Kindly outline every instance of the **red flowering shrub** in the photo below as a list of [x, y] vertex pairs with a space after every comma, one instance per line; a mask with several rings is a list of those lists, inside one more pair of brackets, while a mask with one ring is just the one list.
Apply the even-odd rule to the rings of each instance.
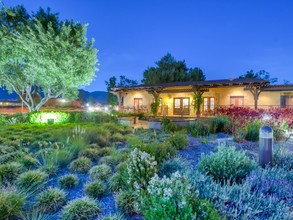
[[225, 128], [232, 133], [236, 141], [240, 142], [244, 142], [247, 134], [248, 128], [247, 130], [248, 125], [252, 123], [258, 119], [262, 125], [268, 125], [274, 129], [275, 140], [278, 140], [284, 138], [286, 129], [293, 129], [293, 109], [287, 108], [274, 108], [266, 110], [264, 109], [257, 109], [257, 110], [249, 108], [241, 107], [230, 107], [228, 108], [221, 108], [217, 109], [217, 115], [227, 115], [231, 123], [231, 126]]

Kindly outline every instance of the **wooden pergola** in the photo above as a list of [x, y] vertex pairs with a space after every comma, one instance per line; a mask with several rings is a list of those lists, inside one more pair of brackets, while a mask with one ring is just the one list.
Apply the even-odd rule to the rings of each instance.
[[202, 96], [203, 92], [208, 92], [210, 88], [215, 88], [234, 87], [241, 86], [245, 87], [244, 90], [251, 92], [254, 98], [254, 106], [257, 110], [258, 103], [258, 99], [261, 92], [265, 91], [269, 91], [268, 88], [272, 88], [267, 80], [257, 79], [251, 79], [245, 78], [247, 79], [236, 79], [214, 80], [199, 81], [177, 82], [166, 83], [152, 84], [143, 84], [135, 86], [129, 87], [117, 87], [112, 89], [112, 93], [117, 95], [119, 102], [119, 108], [121, 105], [123, 96], [127, 94], [131, 91], [137, 91], [142, 90], [146, 91], [154, 97], [154, 101], [156, 102], [160, 95], [160, 94], [165, 93], [190, 92], [196, 93], [200, 92]]

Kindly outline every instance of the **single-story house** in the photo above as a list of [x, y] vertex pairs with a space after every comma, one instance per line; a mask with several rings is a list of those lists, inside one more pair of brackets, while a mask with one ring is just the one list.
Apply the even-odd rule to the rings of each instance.
[[169, 116], [196, 116], [196, 110], [194, 110], [194, 94], [201, 93], [203, 100], [201, 110], [201, 115], [212, 115], [215, 109], [219, 107], [239, 106], [243, 107], [260, 108], [280, 108], [293, 107], [293, 84], [285, 85], [270, 85], [269, 81], [258, 79], [234, 79], [230, 79], [182, 82], [177, 82], [153, 84], [145, 84], [129, 87], [117, 87], [113, 89], [113, 93], [117, 95], [119, 103], [119, 108], [121, 111], [134, 112], [142, 112], [149, 113], [151, 104], [158, 100], [160, 103], [158, 113], [158, 115]]

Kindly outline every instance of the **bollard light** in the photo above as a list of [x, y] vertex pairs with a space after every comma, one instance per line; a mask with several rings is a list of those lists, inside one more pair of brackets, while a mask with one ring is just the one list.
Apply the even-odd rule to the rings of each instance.
[[264, 168], [268, 165], [271, 166], [273, 161], [272, 155], [273, 141], [273, 130], [271, 127], [267, 126], [264, 126], [260, 128], [259, 139], [259, 162], [260, 166]]

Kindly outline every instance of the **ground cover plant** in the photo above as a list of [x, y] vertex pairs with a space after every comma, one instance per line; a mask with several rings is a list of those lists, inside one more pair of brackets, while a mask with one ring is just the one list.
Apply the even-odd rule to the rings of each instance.
[[[140, 216], [146, 219], [166, 219], [170, 218], [187, 219], [244, 219], [290, 219], [292, 210], [292, 160], [292, 154], [282, 148], [274, 151], [274, 167], [263, 169], [258, 166], [256, 160], [238, 147], [222, 145], [215, 147], [215, 151], [198, 158], [197, 166], [192, 166], [189, 162], [189, 157], [182, 158], [177, 155], [182, 151], [189, 151], [191, 147], [209, 147], [200, 141], [200, 137], [192, 137], [184, 130], [163, 131], [146, 129], [138, 129], [133, 133], [132, 129], [118, 124], [114, 120], [101, 123], [76, 123], [39, 125], [41, 124], [7, 124], [0, 127], [0, 131], [5, 143], [1, 143], [0, 150], [0, 215], [6, 218], [39, 219], [127, 219]], [[216, 119], [211, 119], [206, 122], [210, 133], [224, 132], [229, 123], [220, 117]], [[190, 142], [192, 138], [198, 141]], [[270, 187], [277, 185], [283, 187]]]

